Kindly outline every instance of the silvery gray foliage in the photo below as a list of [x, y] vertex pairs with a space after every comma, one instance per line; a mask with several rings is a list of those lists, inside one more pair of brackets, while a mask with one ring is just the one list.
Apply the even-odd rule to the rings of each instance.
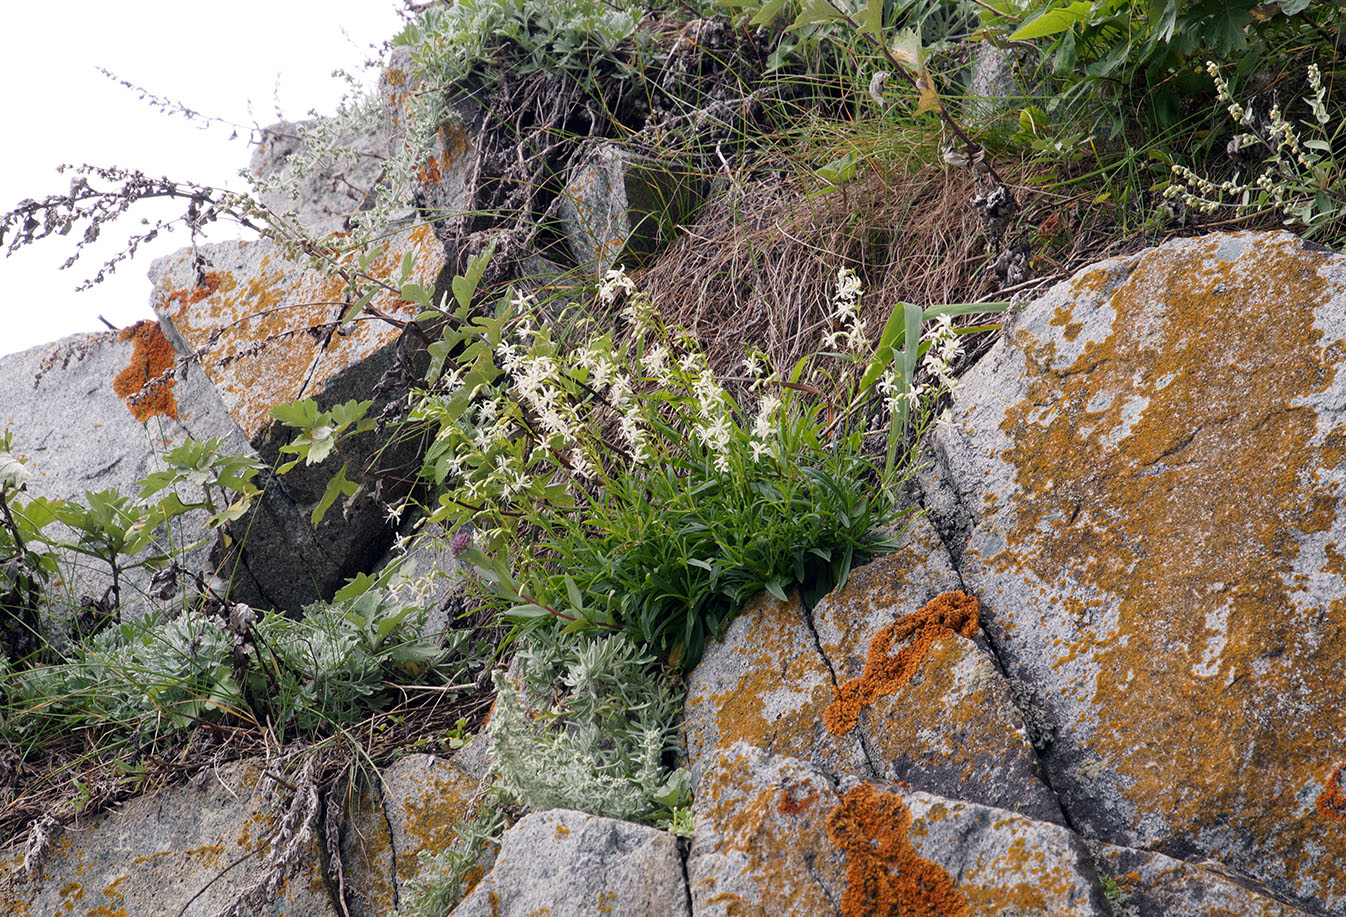
[[646, 820], [665, 810], [688, 801], [686, 773], [670, 767], [676, 750], [676, 719], [682, 696], [649, 655], [622, 634], [599, 638], [586, 635], [561, 635], [539, 630], [530, 635], [516, 660], [516, 676], [496, 672], [497, 703], [488, 728], [496, 755], [493, 767], [501, 788], [534, 811], [563, 807], [626, 820]]

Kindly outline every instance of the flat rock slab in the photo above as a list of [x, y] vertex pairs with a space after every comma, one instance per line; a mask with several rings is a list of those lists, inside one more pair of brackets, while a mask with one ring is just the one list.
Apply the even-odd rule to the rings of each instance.
[[[288, 260], [275, 244], [265, 241], [218, 243], [155, 260], [150, 273], [154, 286], [152, 304], [169, 338], [182, 353], [196, 355], [208, 379], [215, 385], [236, 423], [254, 441], [271, 426], [270, 407], [311, 396], [324, 405], [367, 396], [390, 361], [386, 356], [376, 369], [366, 364], [390, 350], [402, 333], [397, 326], [365, 316], [344, 329], [337, 322], [346, 308], [341, 277], [328, 276]], [[445, 259], [430, 227], [420, 226], [386, 239], [383, 255], [366, 269], [372, 277], [395, 278], [404, 254], [413, 253], [416, 262], [411, 281], [433, 290]], [[370, 304], [381, 313], [401, 322], [413, 318], [417, 307], [389, 292], [380, 292]], [[354, 253], [346, 267], [356, 269]], [[204, 260], [199, 271], [196, 256]]]
[[1109, 877], [1109, 896], [1116, 912], [1128, 913], [1134, 917], [1169, 917], [1174, 914], [1189, 917], [1305, 917], [1310, 913], [1265, 896], [1238, 878], [1224, 874], [1216, 863], [1188, 863], [1156, 853], [1105, 845], [1100, 851], [1098, 862], [1100, 872]]
[[[257, 880], [256, 864], [268, 851], [269, 835], [281, 813], [271, 811], [263, 799], [262, 772], [256, 763], [236, 762], [200, 774], [187, 784], [155, 791], [63, 834], [38, 878], [9, 883], [9, 878], [22, 862], [22, 853], [6, 852], [0, 862], [0, 912], [18, 917], [64, 914], [115, 915], [181, 914], [185, 917], [214, 917]], [[284, 881], [280, 895], [264, 913], [270, 917], [329, 917], [337, 913], [319, 870], [320, 854], [314, 843], [301, 872]]]
[[797, 595], [781, 602], [764, 592], [745, 606], [721, 639], [710, 646], [688, 679], [683, 727], [693, 785], [697, 785], [716, 752], [744, 740], [765, 751], [802, 758], [819, 764], [832, 774], [866, 774], [870, 772], [859, 735], [833, 736], [824, 725], [824, 712], [833, 699], [834, 679], [811, 630], [807, 613]]
[[1101, 893], [1080, 840], [1067, 829], [1000, 810], [894, 787], [847, 780], [841, 793], [823, 770], [805, 761], [765, 753], [743, 742], [718, 754], [698, 789], [696, 830], [687, 865], [695, 915], [790, 915], [907, 913], [1017, 917], [1024, 914], [1105, 915]]
[[528, 815], [504, 833], [496, 864], [467, 898], [451, 912], [454, 917], [528, 917], [539, 914], [572, 915], [579, 917], [620, 914], [632, 917], [686, 917], [690, 912], [681, 856], [672, 834], [637, 824], [560, 808]]
[[932, 495], [929, 506], [956, 507], [941, 520], [959, 551], [963, 582], [982, 600], [982, 624], [1008, 674], [1033, 686], [1057, 730], [1045, 763], [1071, 823], [1106, 842], [1216, 860], [1315, 913], [1346, 912], [1346, 803], [1333, 807], [1329, 784], [1335, 765], [1346, 757], [1346, 708], [1339, 702], [1346, 675], [1346, 524], [1339, 511], [1346, 449], [1346, 257], [1313, 248], [1287, 233], [1219, 235], [1181, 241], [1086, 269], [1014, 317], [1001, 340], [965, 377], [952, 407], [952, 423], [935, 437], [947, 493]]
[[383, 807], [390, 829], [399, 901], [408, 881], [417, 877], [422, 869], [418, 853], [438, 854], [452, 847], [456, 840], [459, 821], [475, 818], [480, 783], [451, 760], [423, 754], [413, 754], [399, 760], [383, 771]]

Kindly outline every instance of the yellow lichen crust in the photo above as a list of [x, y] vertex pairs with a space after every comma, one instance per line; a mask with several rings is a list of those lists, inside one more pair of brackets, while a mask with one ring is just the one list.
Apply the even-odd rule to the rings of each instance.
[[[974, 581], [1010, 656], [1030, 667], [1051, 704], [1071, 717], [1063, 747], [1076, 747], [1070, 780], [1084, 795], [1095, 778], [1123, 798], [1110, 810], [1135, 846], [1158, 842], [1194, 849], [1239, 865], [1282, 887], [1346, 907], [1346, 834], [1306, 815], [1300, 795], [1321, 780], [1321, 761], [1342, 755], [1346, 710], [1339, 701], [1346, 676], [1346, 582], [1333, 564], [1346, 430], [1339, 422], [1338, 370], [1346, 344], [1326, 320], [1341, 310], [1342, 259], [1284, 235], [1191, 240], [1139, 256], [1124, 280], [1105, 268], [1075, 280], [1077, 302], [1096, 296], [1103, 324], [1086, 323], [1089, 333], [1069, 344], [1042, 325], [1014, 332], [1026, 369], [1024, 392], [999, 423], [1015, 487], [1010, 506], [982, 521], [985, 534], [971, 547], [991, 549]], [[1025, 587], [1041, 601], [996, 602], [994, 596]]]
[[[263, 242], [237, 243], [237, 250], [220, 245], [214, 257], [219, 265], [237, 262], [247, 272], [240, 275], [222, 267], [205, 275], [206, 283], [175, 290], [163, 279], [156, 291], [157, 311], [193, 350], [199, 351], [202, 370], [219, 392], [234, 420], [251, 439], [271, 423], [269, 407], [320, 393], [325, 382], [397, 339], [399, 327], [367, 317], [337, 335], [337, 321], [348, 306], [344, 280], [300, 268]], [[394, 277], [405, 252], [417, 256], [412, 281], [433, 289], [444, 256], [430, 226], [423, 224], [389, 241], [384, 251], [366, 270], [373, 277]], [[399, 322], [412, 319], [418, 307], [385, 290], [374, 297], [369, 306]], [[168, 277], [196, 276], [187, 254], [167, 272]], [[358, 253], [347, 255], [351, 271]]]
[[[935, 640], [955, 634], [970, 637], [977, 630], [979, 605], [976, 598], [956, 591], [943, 593], [928, 602], [921, 610], [904, 616], [878, 631], [871, 640], [863, 674], [836, 687], [833, 700], [823, 717], [828, 730], [834, 737], [844, 735], [854, 728], [861, 710], [880, 697], [894, 693], [911, 678]], [[894, 654], [890, 654], [892, 645], [908, 640], [912, 641]]]
[[907, 835], [912, 823], [912, 815], [899, 796], [878, 792], [872, 785], [862, 784], [849, 790], [826, 818], [829, 839], [846, 856], [846, 886], [841, 907], [843, 917], [971, 917], [967, 900], [957, 889], [948, 873], [936, 863], [918, 856]]
[[1315, 810], [1321, 816], [1332, 820], [1346, 822], [1346, 794], [1343, 790], [1341, 782], [1346, 763], [1340, 763], [1333, 770], [1329, 776], [1324, 791], [1318, 795], [1315, 801]]

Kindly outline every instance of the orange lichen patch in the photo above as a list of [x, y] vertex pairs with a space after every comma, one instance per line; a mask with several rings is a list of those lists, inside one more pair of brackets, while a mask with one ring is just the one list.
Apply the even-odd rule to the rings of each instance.
[[801, 813], [815, 802], [818, 797], [818, 790], [806, 779], [782, 788], [778, 805], [776, 810], [784, 815], [793, 815]]
[[942, 867], [917, 855], [907, 835], [912, 823], [911, 813], [898, 795], [878, 792], [871, 784], [861, 784], [848, 791], [827, 817], [827, 832], [832, 842], [846, 856], [846, 886], [841, 905], [841, 917], [874, 917], [878, 915], [946, 917], [970, 917], [971, 913], [966, 899], [958, 892], [953, 880]]
[[[934, 640], [957, 633], [970, 638], [977, 630], [979, 607], [977, 599], [960, 591], [944, 592], [930, 600], [921, 610], [904, 616], [878, 631], [871, 640], [863, 674], [836, 687], [833, 700], [823, 716], [829, 732], [836, 736], [844, 735], [856, 726], [860, 711], [880, 697], [895, 693], [913, 676]], [[892, 644], [912, 640], [894, 655], [890, 653]]]
[[[1244, 852], [1220, 851], [1261, 876], [1339, 902], [1346, 900], [1346, 836], [1323, 849], [1320, 826], [1290, 816], [1323, 755], [1322, 738], [1346, 736], [1346, 708], [1336, 702], [1346, 670], [1346, 601], [1315, 601], [1295, 580], [1319, 562], [1299, 548], [1336, 527], [1341, 434], [1312, 403], [1330, 397], [1343, 349], [1315, 315], [1332, 297], [1322, 273], [1333, 255], [1307, 250], [1291, 238], [1195, 240], [1141, 256], [1127, 278], [1104, 295], [1114, 317], [1108, 336], [1086, 341], [1076, 357], [1062, 357], [1057, 343], [1020, 328], [1013, 338], [1026, 363], [1026, 392], [999, 424], [1012, 445], [1001, 454], [1014, 470], [1015, 494], [994, 523], [1007, 524], [1006, 550], [989, 559], [985, 589], [1014, 581], [1043, 588], [1050, 597], [1106, 598], [1105, 624], [1078, 627], [1055, 606], [995, 609], [1006, 643], [1053, 651], [1058, 664], [1038, 672], [1043, 690], [1077, 706], [1082, 753], [1100, 760], [1100, 775], [1143, 817], [1171, 844], [1195, 843], [1203, 834], [1240, 837]], [[1098, 270], [1075, 284], [1082, 294], [1099, 283]], [[1109, 407], [1090, 409], [1099, 392], [1113, 396]]]
[[[182, 290], [160, 287], [156, 292], [159, 313], [195, 351], [201, 351], [201, 367], [246, 435], [253, 438], [271, 424], [270, 407], [319, 393], [326, 382], [397, 339], [401, 329], [379, 320], [358, 320], [346, 335], [335, 335], [338, 320], [347, 307], [345, 281], [288, 263], [276, 249], [265, 255], [270, 243], [249, 241], [232, 250], [221, 245], [212, 256], [219, 267], [210, 290], [209, 285]], [[374, 277], [396, 276], [403, 255], [410, 250], [416, 257], [412, 281], [432, 288], [443, 263], [443, 252], [430, 225], [419, 226], [390, 240], [381, 254], [366, 269]], [[398, 321], [411, 320], [418, 308], [391, 291], [380, 291], [369, 306]], [[171, 276], [195, 275], [186, 255], [171, 270]], [[354, 250], [342, 257], [353, 271], [360, 252]]]
[[569, 828], [562, 824], [557, 824], [555, 831], [555, 837], [558, 839], [563, 839], [569, 837], [572, 832]]
[[1315, 809], [1320, 816], [1339, 821], [1346, 821], [1346, 794], [1343, 790], [1341, 783], [1343, 772], [1346, 767], [1346, 762], [1338, 764], [1330, 774], [1323, 792], [1319, 794], [1315, 801]]
[[144, 422], [157, 414], [177, 420], [178, 408], [173, 392], [175, 381], [168, 373], [176, 364], [176, 354], [172, 346], [164, 336], [158, 321], [144, 320], [120, 331], [118, 340], [133, 343], [132, 361], [114, 378], [113, 389], [118, 396], [126, 399], [128, 407], [139, 422]]

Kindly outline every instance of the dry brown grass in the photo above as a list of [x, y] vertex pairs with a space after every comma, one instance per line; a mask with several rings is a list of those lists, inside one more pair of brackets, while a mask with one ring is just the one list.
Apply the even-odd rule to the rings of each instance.
[[1031, 298], [1089, 262], [1138, 250], [1159, 241], [1154, 235], [1118, 239], [1114, 215], [1105, 207], [1089, 205], [1084, 194], [1069, 196], [1038, 190], [1026, 168], [1001, 165], [1021, 207], [1006, 239], [1027, 248], [1033, 267], [1033, 279], [1010, 287], [991, 268], [999, 250], [991, 250], [970, 200], [975, 190], [969, 173], [929, 165], [898, 174], [884, 174], [873, 168], [829, 193], [810, 197], [801, 183], [774, 178], [736, 183], [708, 202], [678, 240], [647, 270], [636, 274], [640, 287], [650, 293], [667, 324], [685, 326], [705, 347], [718, 371], [726, 372], [743, 358], [745, 346], [765, 351], [779, 369], [818, 349], [831, 320], [831, 301], [839, 267], [850, 267], [865, 285], [863, 317], [873, 338], [897, 304], [904, 301], [921, 305]]

